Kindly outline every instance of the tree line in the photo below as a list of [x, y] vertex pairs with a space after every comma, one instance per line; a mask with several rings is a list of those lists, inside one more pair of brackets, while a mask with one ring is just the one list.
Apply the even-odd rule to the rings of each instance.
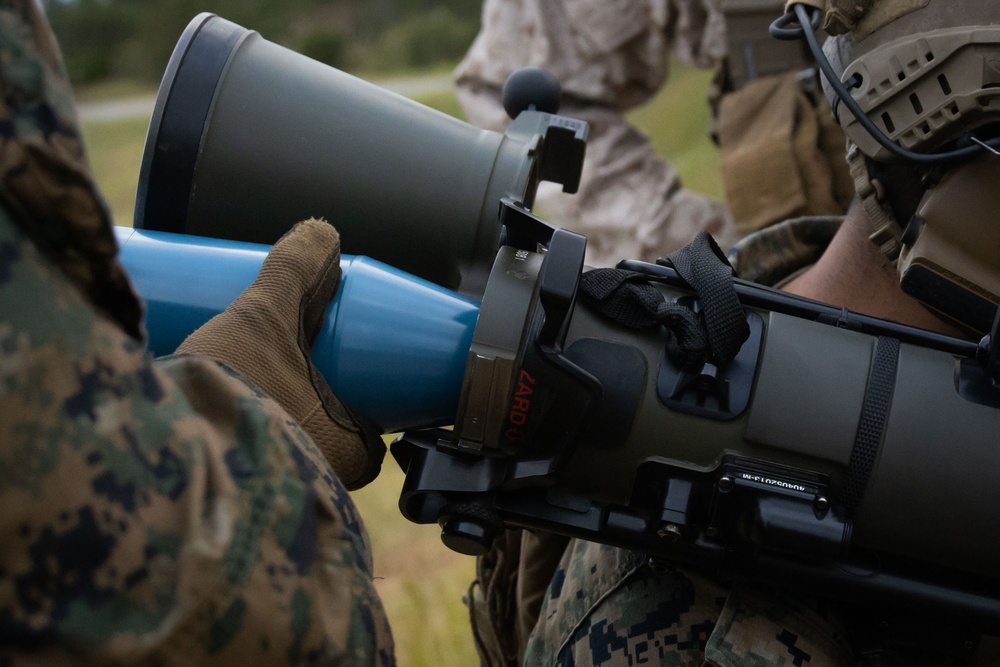
[[187, 23], [200, 12], [209, 11], [260, 33], [266, 38], [340, 69], [367, 74], [393, 72], [457, 61], [471, 43], [479, 27], [481, 0], [42, 0], [50, 22], [60, 42], [73, 84], [87, 84], [115, 77], [154, 82], [160, 79], [175, 44]]

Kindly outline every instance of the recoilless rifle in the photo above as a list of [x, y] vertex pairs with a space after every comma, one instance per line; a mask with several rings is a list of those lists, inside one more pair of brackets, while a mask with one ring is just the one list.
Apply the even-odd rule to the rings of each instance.
[[[168, 66], [147, 141], [136, 218], [137, 235], [169, 232], [270, 243], [294, 220], [324, 214], [341, 230], [346, 252], [366, 253], [465, 294], [460, 326], [447, 329], [460, 371], [411, 388], [408, 393], [456, 396], [455, 412], [409, 415], [390, 451], [406, 472], [399, 508], [412, 522], [440, 524], [445, 545], [464, 554], [484, 554], [507, 527], [547, 531], [632, 549], [659, 563], [682, 563], [724, 578], [777, 586], [870, 608], [883, 632], [907, 643], [933, 620], [947, 619], [952, 631], [933, 633], [941, 649], [967, 656], [981, 633], [1000, 634], [1000, 503], [995, 502], [1000, 458], [1000, 316], [981, 341], [966, 341], [843, 310], [737, 279], [707, 237], [659, 263], [624, 260], [614, 269], [585, 269], [586, 238], [548, 224], [529, 210], [538, 180], [554, 180], [573, 192], [579, 179], [587, 125], [555, 114], [550, 89], [515, 84], [505, 93], [517, 119], [505, 135], [474, 129], [296, 55], [220, 18], [202, 14], [191, 23]], [[451, 204], [423, 185], [461, 176], [466, 190]], [[361, 416], [379, 414], [376, 396], [344, 398]], [[188, 292], [181, 286], [151, 306], [183, 307]], [[293, 89], [309, 99], [293, 108], [272, 86]], [[383, 343], [405, 349], [406, 321]], [[248, 123], [270, 128], [266, 139], [246, 141]], [[335, 156], [326, 163], [300, 159], [299, 149]], [[329, 378], [339, 394], [360, 378]], [[335, 328], [360, 326], [363, 310]], [[353, 350], [325, 346], [332, 360]], [[392, 418], [371, 417], [384, 431]]]

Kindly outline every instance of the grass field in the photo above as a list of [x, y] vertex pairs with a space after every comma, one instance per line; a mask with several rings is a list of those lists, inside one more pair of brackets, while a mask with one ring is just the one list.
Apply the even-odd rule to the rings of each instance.
[[[477, 663], [468, 628], [467, 613], [460, 600], [473, 576], [473, 559], [449, 551], [440, 543], [437, 526], [419, 526], [403, 520], [396, 506], [403, 475], [388, 455], [381, 475], [375, 482], [353, 495], [369, 529], [374, 549], [376, 583], [394, 629], [399, 664], [405, 667], [464, 667]], [[707, 107], [704, 99], [711, 74], [678, 66], [669, 82], [652, 102], [630, 115], [634, 123], [650, 135], [659, 151], [673, 160], [688, 188], [721, 198], [717, 152], [707, 138]], [[137, 179], [148, 118], [119, 121], [84, 123], [84, 132], [94, 172], [119, 225], [131, 225]], [[90, 102], [145, 92], [127, 84], [116, 84], [79, 92], [80, 99]], [[450, 92], [418, 98], [421, 102], [457, 116], [459, 108]]]

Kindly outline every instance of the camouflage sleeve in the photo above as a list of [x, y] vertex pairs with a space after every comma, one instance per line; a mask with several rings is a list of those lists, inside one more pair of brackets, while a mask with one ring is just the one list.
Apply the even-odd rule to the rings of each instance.
[[140, 306], [119, 263], [107, 210], [90, 176], [62, 58], [37, 0], [0, 0], [0, 429], [0, 665], [39, 664], [393, 664], [392, 643], [384, 614], [372, 586], [370, 552], [364, 529], [345, 490], [307, 437], [274, 402], [216, 364], [190, 357], [154, 363], [142, 347]]
[[37, 0], [0, 0], [0, 200], [12, 219], [52, 263], [58, 266], [94, 307], [117, 322], [133, 339], [141, 338], [141, 305], [116, 257], [117, 248], [107, 208], [90, 174], [90, 170], [75, 111], [71, 89], [58, 46]]
[[702, 68], [712, 68], [719, 64], [726, 52], [725, 23], [720, 0], [486, 0], [483, 6], [481, 31], [455, 73], [459, 90], [499, 89], [513, 71], [526, 66], [543, 67], [553, 72], [561, 83], [565, 96], [580, 102], [627, 110], [646, 102], [658, 91], [668, 76], [671, 52], [684, 62]]
[[620, 549], [573, 539], [567, 549], [545, 596], [539, 619], [525, 652], [525, 664], [547, 667], [589, 666], [624, 667], [645, 664], [699, 667], [704, 664], [722, 667], [848, 666], [854, 664], [852, 651], [832, 612], [817, 603], [784, 596], [774, 592], [738, 587], [730, 589], [707, 577], [686, 569], [650, 563], [643, 555]]
[[808, 216], [781, 222], [759, 230], [742, 239], [729, 250], [727, 257], [740, 278], [772, 287], [780, 288], [784, 283], [819, 260], [843, 222], [843, 216]]
[[666, 30], [668, 18], [667, 0], [486, 0], [483, 9], [481, 31], [455, 73], [458, 90], [493, 89], [494, 107], [499, 108], [499, 90], [511, 72], [526, 66], [545, 67], [559, 79], [565, 97], [581, 102], [628, 110], [648, 100], [660, 87], [667, 77], [671, 39]]
[[83, 295], [0, 212], [0, 507], [0, 664], [305, 664], [390, 665], [395, 660], [387, 622], [373, 586], [369, 545], [359, 516], [346, 492], [312, 442], [278, 406], [222, 367], [196, 357], [175, 357], [154, 363], [142, 346], [84, 301]]
[[705, 69], [716, 67], [726, 55], [727, 49], [725, 20], [722, 8], [722, 0], [669, 0], [669, 30], [672, 35], [674, 52], [680, 60], [690, 65]]

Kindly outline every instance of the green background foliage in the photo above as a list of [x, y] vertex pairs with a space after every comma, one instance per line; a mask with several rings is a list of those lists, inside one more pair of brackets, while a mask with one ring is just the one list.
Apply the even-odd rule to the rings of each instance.
[[481, 0], [235, 0], [43, 0], [50, 20], [64, 51], [74, 84], [90, 84], [113, 76], [151, 82], [158, 80], [185, 25], [200, 12], [211, 12], [261, 33], [268, 39], [347, 71], [375, 74], [457, 61], [478, 31]]

